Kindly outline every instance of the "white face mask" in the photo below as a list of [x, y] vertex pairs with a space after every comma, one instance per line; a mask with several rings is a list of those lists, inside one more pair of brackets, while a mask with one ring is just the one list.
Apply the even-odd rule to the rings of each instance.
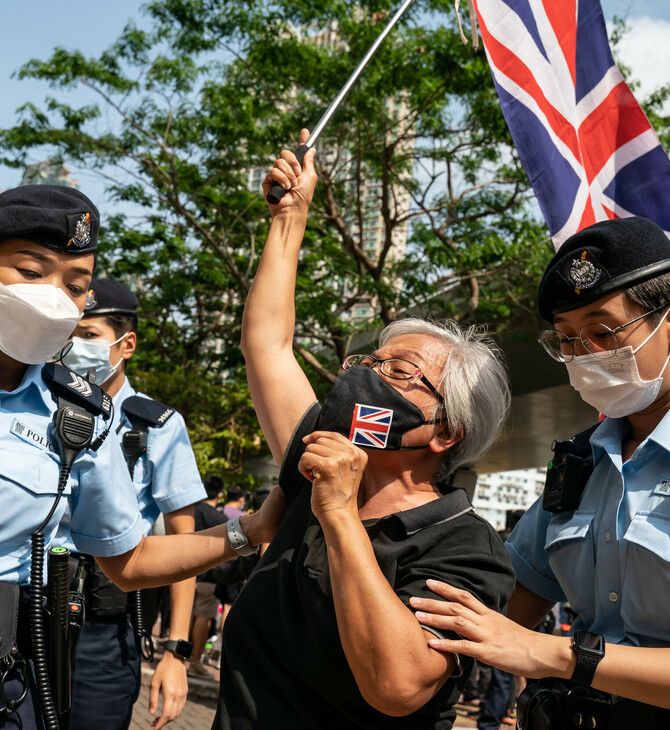
[[77, 306], [65, 292], [57, 287], [45, 284], [11, 284], [7, 286], [0, 284], [0, 350], [15, 360], [25, 364], [36, 364], [45, 362], [63, 347], [82, 316]]
[[113, 342], [100, 339], [85, 339], [77, 337], [71, 338], [72, 346], [61, 359], [64, 364], [80, 376], [86, 377], [91, 369], [95, 372], [95, 383], [101, 385], [114, 375], [123, 360], [121, 357], [115, 366], [110, 364], [110, 355], [111, 347], [124, 339], [128, 333], [126, 333]]
[[640, 378], [635, 355], [656, 333], [670, 310], [667, 310], [657, 327], [635, 350], [630, 346], [619, 348], [615, 356], [603, 359], [592, 354], [577, 356], [566, 364], [571, 385], [577, 390], [584, 401], [591, 405], [604, 415], [613, 418], [618, 418], [642, 411], [656, 400], [663, 380], [663, 374], [670, 358], [669, 354], [658, 376], [654, 379], [646, 381]]

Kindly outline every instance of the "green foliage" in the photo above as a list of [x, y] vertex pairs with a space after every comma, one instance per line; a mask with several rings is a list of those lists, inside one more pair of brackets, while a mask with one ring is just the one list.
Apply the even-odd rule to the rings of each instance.
[[[100, 271], [125, 280], [139, 294], [142, 310], [140, 346], [130, 373], [147, 393], [178, 407], [186, 415], [202, 469], [240, 472], [242, 460], [264, 449], [249, 401], [238, 344], [242, 308], [270, 221], [253, 171], [268, 169], [282, 147], [296, 147], [300, 128], [314, 124], [384, 26], [396, 4], [390, 0], [361, 0], [355, 7], [341, 0], [156, 0], [145, 5], [146, 30], [129, 23], [116, 43], [93, 59], [58, 47], [47, 60], [32, 60], [17, 72], [20, 78], [43, 79], [53, 91], [42, 105], [24, 105], [12, 129], [0, 130], [0, 163], [17, 167], [47, 158], [101, 174], [118, 209], [104, 223]], [[544, 226], [529, 213], [529, 186], [501, 114], [485, 56], [463, 45], [454, 26], [453, 6], [445, 0], [429, 0], [409, 11], [376, 55], [319, 142], [318, 170], [320, 178], [298, 273], [296, 351], [321, 392], [358, 334], [410, 311], [487, 322], [499, 333], [534, 314], [535, 281], [551, 253]], [[380, 244], [374, 252], [359, 233], [371, 220], [377, 224]], [[355, 316], [360, 306], [376, 310], [374, 320]], [[397, 240], [407, 237], [407, 251], [398, 251]]]

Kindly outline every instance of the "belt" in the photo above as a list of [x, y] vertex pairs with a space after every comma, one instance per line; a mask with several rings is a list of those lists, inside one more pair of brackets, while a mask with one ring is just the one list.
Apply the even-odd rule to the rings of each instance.
[[20, 595], [18, 619], [17, 632], [17, 646], [19, 653], [26, 659], [33, 659], [32, 638], [29, 616], [29, 605], [30, 591], [29, 587], [25, 586], [20, 588]]
[[576, 728], [602, 728], [608, 730], [628, 730], [633, 727], [648, 730], [670, 730], [670, 710], [665, 709], [603, 692], [564, 681], [550, 678], [529, 684], [519, 697], [517, 703], [518, 727], [522, 730], [572, 730]]
[[125, 616], [128, 611], [128, 595], [111, 582], [104, 574], [97, 564], [92, 556], [80, 554], [71, 554], [71, 578], [74, 574], [77, 567], [81, 561], [85, 567], [85, 579], [83, 585], [83, 592], [86, 603], [86, 614], [87, 620], [91, 618], [100, 619], [118, 619]]

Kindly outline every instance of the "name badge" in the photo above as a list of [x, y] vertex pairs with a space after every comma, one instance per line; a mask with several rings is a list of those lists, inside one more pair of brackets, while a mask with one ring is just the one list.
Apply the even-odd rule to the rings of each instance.
[[55, 451], [53, 443], [48, 440], [46, 434], [40, 433], [35, 431], [31, 428], [17, 419], [14, 419], [11, 426], [10, 431], [19, 438], [40, 448], [51, 451]]
[[654, 494], [657, 494], [662, 496], [666, 496], [670, 495], [670, 480], [664, 480], [659, 482], [656, 487], [653, 491]]

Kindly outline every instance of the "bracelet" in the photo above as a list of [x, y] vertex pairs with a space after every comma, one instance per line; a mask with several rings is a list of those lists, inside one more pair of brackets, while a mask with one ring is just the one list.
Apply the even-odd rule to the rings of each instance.
[[230, 519], [226, 524], [229, 543], [233, 550], [241, 556], [246, 557], [254, 554], [258, 552], [259, 546], [253, 547], [242, 530], [240, 524], [240, 516]]

